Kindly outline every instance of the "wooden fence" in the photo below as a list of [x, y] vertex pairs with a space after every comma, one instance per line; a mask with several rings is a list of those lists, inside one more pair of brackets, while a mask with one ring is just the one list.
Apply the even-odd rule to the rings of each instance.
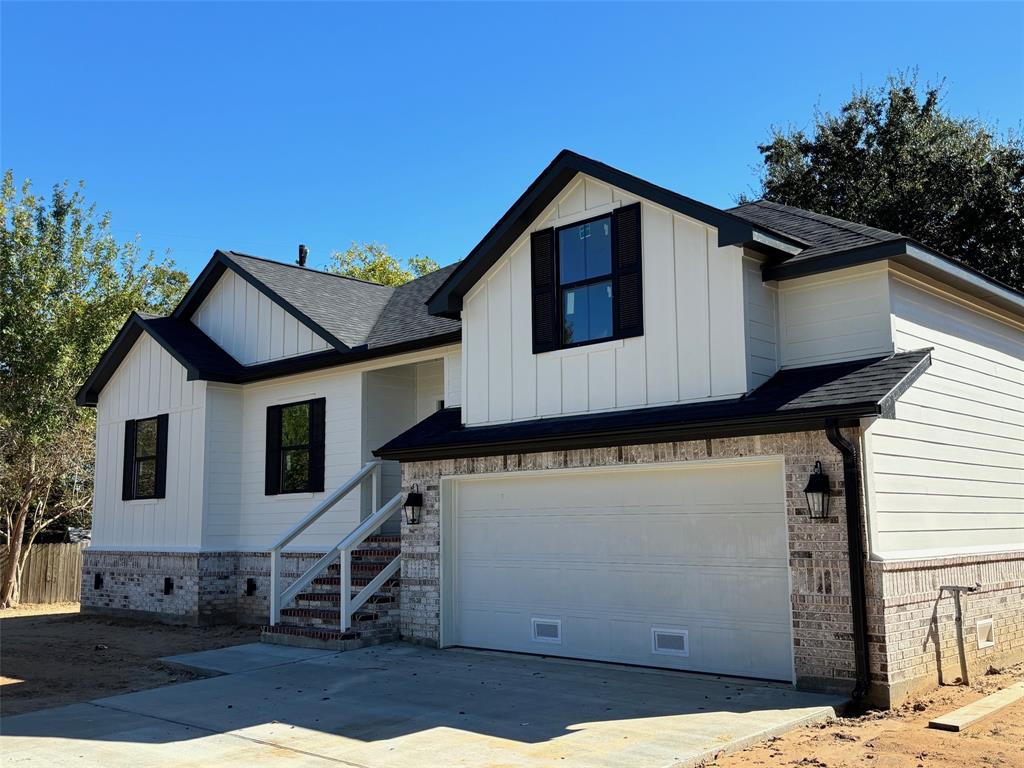
[[[32, 549], [26, 562], [22, 576], [19, 599], [20, 603], [45, 603], [76, 602], [80, 600], [82, 565], [82, 549], [85, 545], [80, 543], [70, 544], [36, 544]], [[6, 555], [0, 558], [0, 571], [6, 564]]]

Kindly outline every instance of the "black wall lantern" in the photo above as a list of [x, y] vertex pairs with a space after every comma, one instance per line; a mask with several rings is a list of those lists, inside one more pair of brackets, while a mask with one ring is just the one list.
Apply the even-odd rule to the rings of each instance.
[[419, 489], [418, 484], [414, 484], [403, 505], [406, 523], [410, 525], [414, 525], [420, 523], [420, 515], [423, 504], [423, 496]]
[[830, 483], [828, 475], [823, 472], [821, 462], [816, 460], [814, 472], [810, 476], [804, 491], [808, 506], [809, 514], [812, 519], [825, 519], [828, 515], [830, 492]]

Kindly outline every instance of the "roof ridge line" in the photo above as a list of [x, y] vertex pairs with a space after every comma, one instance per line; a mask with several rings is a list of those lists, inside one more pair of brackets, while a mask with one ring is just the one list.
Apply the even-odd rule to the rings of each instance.
[[282, 262], [266, 257], [229, 250], [223, 252], [229, 255], [252, 259], [279, 266], [289, 267], [295, 269], [318, 275], [323, 275], [393, 290], [396, 286], [391, 286], [364, 279], [332, 272], [325, 270], [320, 270], [288, 262]]

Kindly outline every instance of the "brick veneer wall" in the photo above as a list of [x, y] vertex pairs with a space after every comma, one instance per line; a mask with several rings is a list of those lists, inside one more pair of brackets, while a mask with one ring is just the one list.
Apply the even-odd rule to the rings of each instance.
[[[270, 567], [269, 555], [264, 552], [225, 552], [183, 553], [151, 552], [109, 552], [87, 549], [83, 552], [83, 576], [81, 602], [83, 611], [144, 617], [172, 623], [200, 624], [211, 623], [266, 623], [269, 615]], [[303, 573], [320, 557], [320, 553], [286, 553], [283, 558], [282, 583], [286, 585]], [[170, 595], [164, 595], [164, 580], [167, 576], [174, 580], [174, 589]], [[257, 582], [254, 595], [246, 595], [248, 578]], [[99, 590], [94, 587], [96, 573], [102, 575], [104, 585]]]
[[[939, 684], [952, 682], [962, 676], [954, 617], [954, 600], [948, 592], [939, 595], [940, 587], [946, 585], [971, 586], [980, 582], [978, 591], [962, 595], [964, 641], [969, 676], [983, 675], [989, 666], [1024, 661], [1024, 552], [985, 555], [970, 555], [914, 560], [870, 563], [869, 590], [882, 599], [871, 607], [883, 627], [879, 644], [873, 648], [886, 684], [876, 695], [877, 704], [896, 706], [911, 696]], [[987, 648], [978, 648], [976, 623], [992, 617], [995, 631], [995, 644]]]
[[[849, 691], [855, 676], [851, 605], [841, 456], [821, 431], [584, 450], [561, 451], [480, 458], [403, 463], [403, 485], [407, 491], [415, 482], [425, 495], [420, 525], [402, 527], [401, 632], [405, 639], [433, 645], [438, 644], [440, 623], [440, 477], [529, 470], [632, 465], [755, 456], [783, 456], [784, 460], [792, 590], [794, 657], [798, 685], [812, 689]], [[818, 459], [833, 482], [829, 519], [812, 521], [807, 513], [803, 488]], [[874, 677], [881, 679], [881, 665], [874, 665]]]

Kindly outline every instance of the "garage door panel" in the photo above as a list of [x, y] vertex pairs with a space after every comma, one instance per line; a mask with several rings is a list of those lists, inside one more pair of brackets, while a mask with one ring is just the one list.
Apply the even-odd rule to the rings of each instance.
[[[455, 644], [780, 679], [790, 678], [792, 661], [787, 532], [781, 463], [769, 461], [745, 464], [728, 463], [669, 469], [573, 473], [495, 478], [457, 482], [454, 524], [453, 640]], [[658, 652], [651, 635], [654, 628], [675, 633], [669, 644], [682, 645], [677, 633], [686, 632], [686, 654]], [[539, 619], [560, 621], [559, 643], [543, 642], [533, 636], [532, 620]]]
[[534, 515], [465, 516], [461, 512], [457, 551], [460, 556], [492, 555], [498, 557], [543, 561], [553, 558], [572, 559], [610, 558], [623, 562], [654, 559], [677, 560], [683, 558], [711, 564], [717, 561], [732, 563], [738, 559], [757, 560], [784, 565], [788, 563], [787, 531], [777, 523], [783, 512], [776, 506], [776, 515], [723, 512], [712, 515], [697, 515], [665, 512], [652, 514], [639, 507], [598, 514], [584, 510], [565, 512], [555, 509]]

